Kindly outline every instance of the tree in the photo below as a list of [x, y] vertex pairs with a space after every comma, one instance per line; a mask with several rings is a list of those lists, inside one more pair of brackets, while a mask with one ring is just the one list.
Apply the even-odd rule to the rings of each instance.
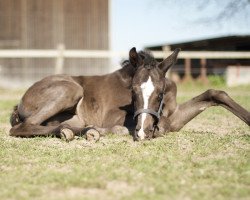
[[200, 21], [207, 22], [215, 21], [219, 22], [219, 23], [233, 18], [238, 14], [244, 15], [245, 20], [247, 20], [249, 19], [250, 11], [250, 0], [228, 0], [224, 1], [218, 0], [201, 0], [203, 1], [198, 1], [197, 8], [201, 9], [202, 10], [206, 8], [209, 5], [213, 3], [217, 4], [218, 6], [222, 1], [224, 5], [223, 7], [222, 7], [220, 12], [216, 15], [208, 18], [204, 18]]

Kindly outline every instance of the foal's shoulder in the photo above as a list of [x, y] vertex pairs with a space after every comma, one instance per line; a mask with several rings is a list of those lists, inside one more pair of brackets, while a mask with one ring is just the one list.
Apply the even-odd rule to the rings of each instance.
[[169, 78], [165, 78], [165, 91], [169, 91], [173, 90], [176, 91], [177, 89], [176, 83], [170, 79]]

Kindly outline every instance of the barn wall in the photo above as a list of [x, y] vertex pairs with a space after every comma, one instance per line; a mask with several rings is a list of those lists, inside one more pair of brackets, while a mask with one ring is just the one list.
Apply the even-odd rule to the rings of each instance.
[[[20, 0], [0, 0], [0, 49], [55, 49], [59, 44], [63, 44], [66, 49], [85, 49], [89, 50], [94, 49], [105, 50], [109, 50], [109, 22], [108, 18], [109, 12], [109, 0]], [[55, 73], [55, 59], [39, 58], [30, 59], [0, 59], [0, 82], [7, 81], [12, 77], [12, 83], [16, 81], [26, 85], [48, 75]], [[109, 72], [109, 59], [95, 59], [67, 58], [64, 62], [64, 68], [62, 73], [77, 75], [82, 75], [103, 74]]]

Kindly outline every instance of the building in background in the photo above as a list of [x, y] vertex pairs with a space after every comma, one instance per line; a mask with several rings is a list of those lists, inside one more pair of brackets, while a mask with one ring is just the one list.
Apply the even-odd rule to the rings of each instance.
[[[66, 49], [99, 50], [109, 50], [109, 0], [0, 0], [0, 49], [55, 49], [59, 46]], [[55, 58], [26, 58], [10, 59], [5, 58], [0, 60], [0, 84], [24, 84], [28, 85], [37, 80], [48, 75], [55, 73]], [[75, 75], [82, 75], [103, 74], [109, 72], [109, 59], [104, 58], [102, 59], [91, 58], [87, 59], [79, 58], [68, 58], [64, 60], [63, 69], [59, 72]]]
[[[154, 50], [173, 50], [177, 48], [181, 48], [183, 52], [184, 51], [250, 51], [250, 35], [241, 35], [237, 36], [231, 36], [214, 38], [210, 38], [201, 40], [193, 41], [189, 41], [180, 43], [166, 44], [155, 46], [148, 47], [145, 49]], [[208, 60], [194, 59], [190, 60], [178, 59], [178, 61], [174, 68], [170, 69], [175, 73], [179, 75], [182, 79], [185, 75], [185, 71], [187, 67], [191, 67], [191, 74], [193, 78], [200, 77], [201, 72], [204, 68], [201, 69], [201, 65], [206, 66], [206, 74], [211, 75], [224, 75], [228, 66], [248, 66], [250, 71], [250, 59], [206, 59]], [[240, 75], [240, 70], [238, 70], [238, 71]]]

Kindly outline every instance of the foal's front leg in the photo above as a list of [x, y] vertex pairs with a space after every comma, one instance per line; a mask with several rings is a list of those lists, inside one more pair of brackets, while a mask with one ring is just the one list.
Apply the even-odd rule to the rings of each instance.
[[243, 121], [249, 126], [250, 126], [250, 112], [249, 112], [229, 97], [227, 93], [223, 91], [215, 90], [210, 89], [198, 96], [182, 104], [177, 107], [175, 112], [169, 117], [170, 125], [170, 131], [179, 131], [182, 127], [207, 108], [213, 106], [221, 106], [225, 108], [241, 119]]
[[100, 137], [104, 136], [109, 133], [117, 134], [121, 135], [125, 135], [130, 133], [126, 127], [117, 125], [111, 128], [102, 128], [97, 126], [91, 125], [82, 129], [74, 130], [75, 135], [82, 136], [83, 136], [89, 141], [95, 141], [95, 142], [99, 140], [100, 138]]
[[104, 136], [109, 133], [120, 135], [128, 135], [129, 133], [129, 131], [127, 127], [119, 125], [116, 125], [110, 128], [102, 128], [95, 126], [92, 127], [95, 128], [98, 132], [99, 130], [100, 135], [103, 136]]

